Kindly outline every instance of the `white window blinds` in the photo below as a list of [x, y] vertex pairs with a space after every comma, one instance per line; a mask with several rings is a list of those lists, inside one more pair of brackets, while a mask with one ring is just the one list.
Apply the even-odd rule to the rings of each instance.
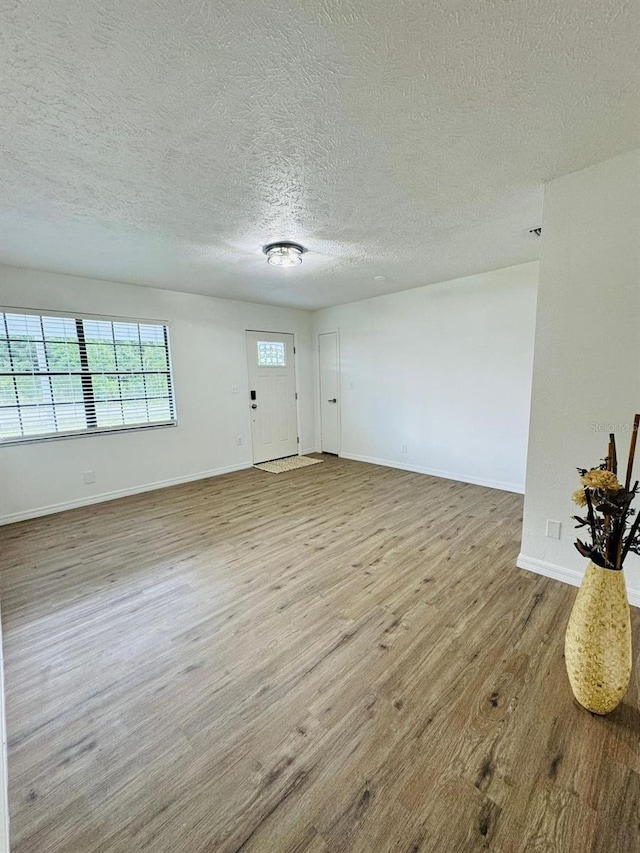
[[144, 323], [0, 312], [0, 442], [12, 442], [59, 435], [72, 435], [176, 423], [171, 372], [167, 326]]

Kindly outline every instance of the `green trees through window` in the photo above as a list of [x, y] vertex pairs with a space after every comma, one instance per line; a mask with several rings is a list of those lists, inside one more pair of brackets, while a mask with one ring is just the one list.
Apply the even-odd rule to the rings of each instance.
[[13, 313], [0, 313], [0, 441], [12, 441], [54, 435], [175, 423], [167, 328], [163, 325]]

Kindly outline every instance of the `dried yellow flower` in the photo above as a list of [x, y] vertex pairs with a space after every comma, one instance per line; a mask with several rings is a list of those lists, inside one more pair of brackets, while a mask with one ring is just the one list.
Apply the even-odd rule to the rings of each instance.
[[572, 498], [573, 502], [579, 506], [585, 506], [587, 502], [585, 493], [584, 488], [579, 488], [572, 494]]
[[581, 477], [581, 481], [584, 486], [592, 489], [596, 489], [612, 491], [619, 491], [622, 487], [615, 474], [611, 471], [598, 469], [592, 469]]

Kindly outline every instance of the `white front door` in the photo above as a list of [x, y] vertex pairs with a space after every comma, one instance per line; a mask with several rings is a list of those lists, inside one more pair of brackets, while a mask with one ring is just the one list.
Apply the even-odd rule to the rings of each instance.
[[258, 463], [298, 454], [296, 389], [295, 385], [294, 335], [288, 334], [246, 331], [248, 358], [253, 461]]
[[339, 380], [338, 347], [337, 332], [332, 332], [318, 335], [319, 357], [320, 385], [321, 446], [322, 452], [340, 454], [339, 399]]

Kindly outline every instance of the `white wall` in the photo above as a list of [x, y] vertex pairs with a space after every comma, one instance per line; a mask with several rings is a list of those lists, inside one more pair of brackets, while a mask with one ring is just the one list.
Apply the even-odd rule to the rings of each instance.
[[[576, 511], [569, 497], [577, 485], [576, 466], [591, 467], [607, 454], [608, 424], [630, 424], [640, 405], [640, 149], [553, 181], [545, 189], [544, 225], [540, 273], [531, 418], [523, 535], [519, 566], [579, 584], [586, 562], [572, 546], [576, 533], [570, 516]], [[640, 605], [640, 561], [632, 555], [625, 565], [631, 600]], [[617, 427], [618, 455], [625, 466], [630, 434], [628, 429]], [[546, 519], [560, 520], [563, 526], [560, 540], [545, 537]], [[636, 477], [640, 477], [640, 457], [636, 465]]]
[[531, 263], [318, 311], [315, 316], [315, 333], [339, 329], [341, 360], [341, 415], [343, 456], [516, 491], [524, 490], [537, 283], [537, 263]]
[[[0, 522], [8, 522], [53, 510], [151, 487], [249, 466], [252, 461], [244, 328], [291, 332], [296, 334], [301, 449], [315, 449], [313, 379], [311, 348], [311, 315], [307, 312], [8, 267], [0, 265], [0, 306], [54, 310], [166, 321], [169, 325], [178, 421], [178, 427], [50, 440], [0, 447]], [[93, 469], [97, 481], [92, 485], [83, 484], [83, 470]], [[244, 437], [242, 447], [235, 443], [238, 435]], [[240, 387], [240, 393], [231, 393], [234, 383]]]

